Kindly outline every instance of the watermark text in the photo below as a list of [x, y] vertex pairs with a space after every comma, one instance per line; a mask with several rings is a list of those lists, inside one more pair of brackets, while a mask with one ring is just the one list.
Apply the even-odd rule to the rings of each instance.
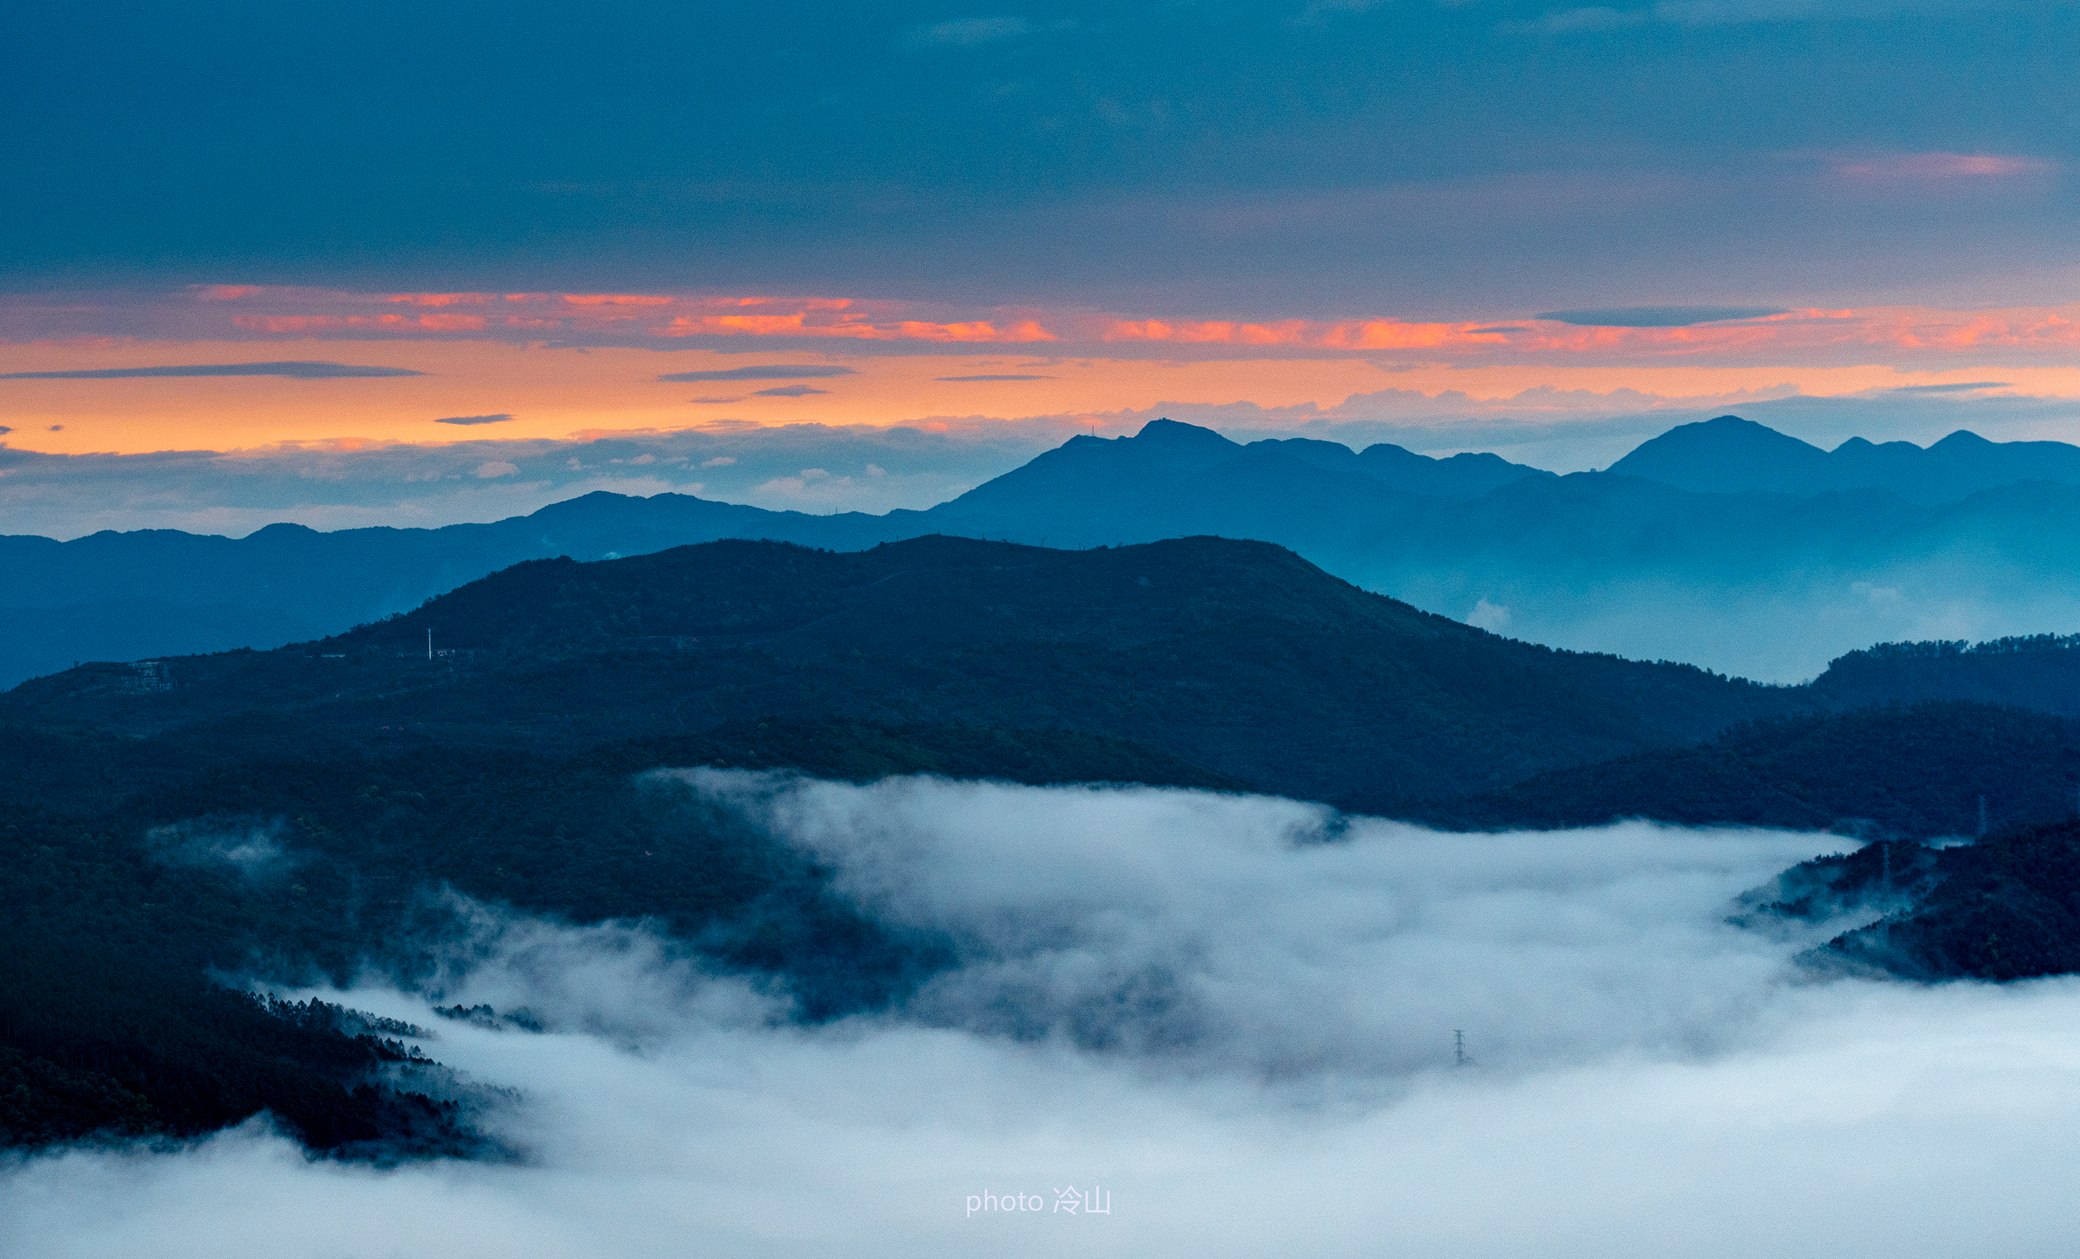
[[1074, 1184], [1063, 1187], [1051, 1187], [1053, 1197], [1036, 1193], [1022, 1192], [998, 1194], [990, 1191], [965, 1196], [966, 1214], [970, 1217], [979, 1213], [1018, 1212], [1092, 1216], [1112, 1214], [1112, 1193], [1096, 1183], [1081, 1191]]

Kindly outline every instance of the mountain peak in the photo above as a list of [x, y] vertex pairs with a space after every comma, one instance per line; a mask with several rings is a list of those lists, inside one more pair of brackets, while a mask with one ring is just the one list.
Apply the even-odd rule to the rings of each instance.
[[1916, 503], [1952, 502], [1974, 492], [2024, 481], [2051, 481], [2080, 485], [2080, 448], [2055, 441], [1995, 443], [1967, 430], [1958, 430], [1925, 448], [1897, 438], [1876, 443], [1860, 437], [1849, 438], [1829, 452], [1756, 423], [1731, 415], [1675, 428], [1641, 445], [1609, 468], [1609, 472], [1652, 480], [1693, 492], [1726, 493], [1758, 490], [1805, 496], [1832, 491], [1885, 490]]
[[1610, 473], [1644, 478], [1699, 492], [1736, 492], [1744, 490], [1781, 488], [1787, 474], [1809, 474], [1826, 463], [1826, 451], [1737, 415], [1723, 415], [1707, 421], [1681, 425], [1642, 444], [1609, 468]]
[[1996, 444], [1969, 430], [1961, 429], [1951, 433], [1929, 447], [1929, 451], [1946, 451], [1979, 450], [1983, 448], [1990, 448]]
[[1211, 429], [1165, 418], [1159, 418], [1147, 422], [1131, 440], [1172, 447], [1202, 448], [1207, 450], [1224, 449], [1240, 449], [1235, 443]]

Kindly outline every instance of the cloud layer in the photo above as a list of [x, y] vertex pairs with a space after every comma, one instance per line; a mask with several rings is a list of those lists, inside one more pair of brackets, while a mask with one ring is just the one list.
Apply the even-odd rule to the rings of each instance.
[[[2053, 1253], [2065, 1243], [2064, 1172], [2080, 1149], [2080, 987], [2062, 980], [1999, 989], [1800, 982], [1784, 963], [1802, 941], [1744, 935], [1721, 922], [1730, 896], [1830, 838], [1627, 828], [1539, 836], [1443, 837], [1279, 801], [1140, 791], [1043, 790], [905, 781], [864, 788], [708, 773], [689, 783], [836, 861], [848, 886], [883, 913], [953, 932], [965, 964], [906, 1011], [812, 1030], [775, 1022], [775, 995], [707, 974], [636, 927], [561, 928], [478, 910], [476, 936], [423, 997], [364, 987], [349, 1000], [423, 1025], [428, 999], [527, 1008], [549, 1026], [541, 1036], [441, 1021], [435, 1056], [521, 1095], [501, 1123], [533, 1153], [527, 1166], [421, 1166], [382, 1171], [308, 1163], [257, 1125], [180, 1152], [79, 1152], [14, 1161], [0, 1176], [0, 1246], [41, 1255], [254, 1257], [804, 1255], [1377, 1255], [1383, 1248], [1462, 1256], [1749, 1255], [1797, 1249], [1842, 1256]], [[1164, 974], [1176, 1001], [1099, 1000], [1152, 968]], [[1109, 1194], [1107, 1216], [1053, 1210], [1070, 1185]], [[1041, 1210], [969, 1212], [983, 1193], [1025, 1195]], [[1451, 1066], [1453, 1028], [1465, 1027], [1476, 1066]]]
[[106, 380], [123, 379], [275, 376], [296, 379], [323, 379], [416, 376], [424, 374], [412, 369], [377, 366], [362, 366], [320, 361], [286, 361], [206, 365], [181, 365], [74, 370], [17, 372], [0, 374], [0, 380]]
[[[1084, 303], [1016, 306], [838, 295], [357, 292], [322, 288], [199, 285], [168, 292], [0, 297], [0, 339], [20, 342], [119, 335], [220, 342], [328, 339], [442, 340], [745, 351], [759, 345], [857, 355], [973, 353], [1000, 346], [1060, 355], [1093, 355], [1118, 359], [1357, 358], [1475, 368], [1507, 364], [1557, 366], [1848, 366], [1877, 362], [1932, 371], [1998, 362], [2066, 367], [2080, 343], [2080, 307], [2066, 304], [1962, 306], [1875, 304], [1842, 307], [1687, 304], [1587, 306], [1525, 314], [1536, 307], [1502, 305], [1448, 320], [1400, 314], [1325, 316], [1296, 301], [1282, 312], [1253, 318], [1120, 314]], [[125, 367], [12, 372], [0, 379], [116, 379], [129, 377], [275, 375], [311, 378], [418, 374], [408, 370], [312, 361], [184, 367]], [[659, 374], [664, 383], [799, 380], [856, 375], [857, 368], [835, 364], [776, 363]], [[1922, 169], [1904, 159], [1890, 163], [1850, 163], [1867, 171]], [[1017, 379], [1012, 375], [965, 375], [949, 379]]]
[[700, 430], [618, 433], [559, 441], [473, 440], [437, 445], [319, 442], [237, 452], [181, 451], [144, 455], [49, 455], [0, 449], [0, 532], [72, 538], [102, 529], [172, 528], [242, 536], [275, 521], [289, 521], [325, 529], [374, 526], [421, 527], [500, 519], [597, 490], [636, 495], [677, 492], [783, 510], [830, 511], [928, 507], [1017, 466], [1083, 429], [1072, 416], [1016, 424], [943, 420], [934, 432], [922, 427], [722, 425]]
[[773, 364], [767, 365], [673, 373], [658, 376], [657, 380], [669, 382], [724, 381], [752, 381], [827, 378], [855, 374], [854, 369], [832, 364], [813, 364], [803, 365]]
[[1814, 837], [1688, 835], [1639, 826], [1571, 837], [1439, 835], [1274, 798], [1210, 796], [1178, 791], [1054, 790], [896, 779], [869, 788], [697, 769], [680, 777], [697, 794], [726, 804], [841, 870], [837, 887], [879, 920], [951, 938], [963, 965], [925, 987], [907, 1013], [928, 1024], [1136, 1058], [1153, 1067], [1266, 1081], [1395, 1080], [1448, 1062], [1453, 1029], [1467, 1030], [1489, 1069], [1514, 1073], [1629, 1050], [1680, 1055], [1720, 1049], [1737, 1040], [1783, 963], [1782, 942], [1735, 931], [1700, 911], [1810, 852]]
[[1624, 307], [1596, 310], [1555, 311], [1539, 314], [1534, 318], [1578, 326], [1634, 328], [1685, 327], [1709, 323], [1747, 320], [1784, 315], [1792, 312], [1770, 307]]

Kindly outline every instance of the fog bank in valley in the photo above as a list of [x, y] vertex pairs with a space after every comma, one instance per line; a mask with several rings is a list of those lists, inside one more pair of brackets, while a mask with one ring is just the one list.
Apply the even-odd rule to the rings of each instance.
[[[309, 1161], [259, 1122], [181, 1150], [81, 1150], [14, 1161], [0, 1175], [0, 1252], [60, 1256], [1271, 1255], [2032, 1255], [2064, 1247], [2068, 1171], [2080, 1149], [2080, 982], [1921, 988], [1803, 975], [1790, 959], [1835, 928], [1751, 933], [1724, 922], [1736, 894], [1840, 841], [1828, 836], [1679, 830], [1638, 824], [1542, 835], [1448, 836], [1274, 799], [1135, 789], [1036, 789], [899, 778], [866, 787], [700, 769], [677, 774], [685, 789], [739, 812], [828, 862], [842, 891], [878, 920], [947, 942], [955, 962], [897, 1009], [814, 1028], [790, 1022], [784, 991], [712, 973], [638, 923], [572, 928], [467, 906], [470, 932], [422, 992], [371, 983], [331, 998], [437, 1029], [425, 1051], [476, 1080], [515, 1091], [489, 1122], [527, 1155], [519, 1164], [425, 1164], [386, 1170]], [[434, 1001], [527, 1010], [543, 1033], [432, 1018]], [[1109, 1215], [1055, 1210], [1070, 1185], [1109, 1194]], [[970, 1211], [984, 1193], [1041, 1209]], [[1455, 1029], [1474, 1061], [1454, 1065]]]

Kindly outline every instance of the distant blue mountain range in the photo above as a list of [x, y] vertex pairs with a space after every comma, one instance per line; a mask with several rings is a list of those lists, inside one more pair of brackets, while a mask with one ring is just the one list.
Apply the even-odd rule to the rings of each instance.
[[1608, 469], [1611, 473], [1656, 481], [1687, 490], [1711, 493], [1755, 491], [1800, 495], [1867, 489], [1888, 491], [1919, 505], [1953, 502], [1977, 492], [2030, 480], [2080, 485], [2080, 447], [2053, 441], [1996, 443], [1960, 430], [1924, 449], [1904, 440], [1877, 444], [1853, 437], [1830, 452], [1739, 417], [1724, 416], [1705, 422], [1681, 426], [1644, 443]]
[[1833, 656], [1877, 641], [2072, 632], [2080, 617], [2080, 447], [2051, 442], [1995, 443], [1961, 432], [1929, 447], [1851, 440], [1831, 453], [1732, 415], [1671, 429], [1602, 472], [1561, 476], [1480, 453], [1432, 459], [1386, 443], [1361, 450], [1307, 438], [1236, 443], [1208, 429], [1161, 419], [1122, 439], [1078, 438], [931, 510], [810, 516], [668, 494], [642, 499], [595, 493], [491, 524], [327, 532], [278, 523], [239, 540], [171, 531], [105, 532], [63, 543], [35, 536], [0, 539], [0, 687], [91, 659], [137, 659], [306, 640], [388, 615], [522, 560], [559, 556], [591, 561], [730, 537], [776, 539], [844, 551], [937, 532], [1074, 548], [1204, 534], [1277, 541], [1345, 579], [1483, 628], [1551, 645], [1689, 662], [1772, 681], [1811, 677]]

